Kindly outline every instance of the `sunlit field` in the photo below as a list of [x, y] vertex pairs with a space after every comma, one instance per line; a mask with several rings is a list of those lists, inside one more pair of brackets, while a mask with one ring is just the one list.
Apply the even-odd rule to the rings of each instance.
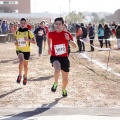
[[[31, 45], [31, 57], [29, 63], [29, 67], [28, 82], [26, 86], [23, 86], [23, 84], [17, 84], [16, 79], [18, 75], [18, 61], [15, 49], [14, 43], [0, 43], [0, 99], [0, 107], [4, 107], [29, 108], [41, 106], [42, 104], [46, 104], [54, 102], [58, 98], [62, 98], [62, 79], [60, 76], [58, 89], [56, 93], [51, 93], [51, 87], [54, 81], [53, 73], [54, 71], [50, 63], [49, 57], [47, 53], [47, 48], [43, 53], [43, 57], [38, 57], [38, 49], [36, 45]], [[120, 76], [118, 76], [112, 72], [107, 70], [107, 63], [108, 59], [109, 51], [103, 51], [95, 50], [95, 52], [87, 52], [81, 53], [75, 52], [78, 50], [73, 48], [69, 58], [71, 63], [71, 68], [69, 76], [69, 84], [67, 88], [68, 93], [68, 97], [64, 99], [59, 100], [59, 101], [56, 105], [57, 107], [61, 106], [86, 107], [111, 107], [120, 108], [120, 93], [119, 95], [120, 87]], [[120, 61], [119, 57], [120, 51], [115, 52], [111, 51], [108, 65], [108, 69], [110, 68], [116, 73], [120, 73]], [[105, 66], [105, 69], [104, 69], [92, 62], [92, 60], [96, 60]], [[112, 48], [116, 50], [116, 43], [112, 41]], [[90, 61], [83, 57], [85, 53], [90, 59]], [[98, 41], [95, 41], [95, 46], [99, 47]], [[89, 43], [86, 47], [86, 51], [89, 51]]]

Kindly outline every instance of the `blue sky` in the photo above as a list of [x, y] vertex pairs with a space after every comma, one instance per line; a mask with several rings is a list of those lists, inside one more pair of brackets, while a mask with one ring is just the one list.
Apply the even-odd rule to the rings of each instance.
[[[98, 12], [107, 12], [114, 13], [114, 11], [120, 8], [120, 0], [71, 0], [71, 6], [70, 4], [71, 11], [79, 11], [84, 12], [82, 11]], [[61, 12], [69, 12], [69, 0], [31, 0], [32, 6], [31, 4], [31, 9], [32, 13], [34, 12], [38, 12], [36, 13], [47, 11], [53, 13], [60, 13], [60, 9], [61, 7]]]

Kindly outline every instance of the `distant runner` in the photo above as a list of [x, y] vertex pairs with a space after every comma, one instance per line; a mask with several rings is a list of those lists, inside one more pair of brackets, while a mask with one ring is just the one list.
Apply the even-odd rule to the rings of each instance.
[[39, 49], [38, 52], [40, 58], [42, 54], [43, 43], [44, 39], [44, 38], [46, 35], [46, 34], [43, 24], [45, 23], [41, 22], [39, 27], [34, 31], [35, 36], [36, 34], [36, 39], [37, 45]]

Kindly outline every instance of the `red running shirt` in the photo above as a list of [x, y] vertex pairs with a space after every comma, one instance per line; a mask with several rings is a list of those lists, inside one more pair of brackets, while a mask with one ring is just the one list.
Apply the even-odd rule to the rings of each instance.
[[49, 32], [48, 26], [44, 26], [44, 27], [46, 31], [46, 36]]
[[59, 32], [53, 31], [54, 32], [49, 32], [48, 34], [48, 38], [51, 39], [52, 45], [51, 52], [51, 56], [66, 57], [68, 56], [68, 40], [66, 40], [65, 35], [66, 32], [69, 36], [70, 40], [74, 40], [73, 39], [72, 35], [68, 32], [67, 31], [63, 31]]

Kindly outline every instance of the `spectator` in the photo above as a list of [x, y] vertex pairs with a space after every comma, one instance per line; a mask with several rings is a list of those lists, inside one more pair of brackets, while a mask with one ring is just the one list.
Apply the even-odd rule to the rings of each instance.
[[117, 25], [116, 24], [114, 20], [111, 26], [112, 31], [112, 35], [115, 36], [116, 32]]
[[79, 50], [77, 51], [80, 52], [82, 51], [82, 42], [80, 40], [82, 37], [83, 32], [80, 26], [81, 25], [76, 24], [76, 36], [78, 47]]
[[8, 26], [6, 21], [4, 20], [2, 24], [2, 34], [7, 34], [8, 30]]
[[[87, 30], [84, 24], [82, 23], [81, 22], [81, 27], [83, 32], [82, 36], [82, 40], [85, 41], [83, 40], [87, 39]], [[82, 41], [83, 51], [85, 51], [85, 46], [84, 41], [83, 43]]]
[[0, 21], [0, 34], [2, 34], [2, 23]]
[[109, 38], [110, 40], [110, 35], [111, 37], [112, 33], [110, 29], [107, 24], [105, 24], [104, 29], [104, 36], [106, 47], [107, 49], [109, 44], [109, 48], [111, 48], [111, 44]]
[[119, 24], [116, 30], [116, 34], [117, 42], [118, 49], [120, 49], [120, 26]]
[[32, 28], [30, 24], [30, 20], [29, 19], [25, 19], [27, 20], [27, 26], [28, 30], [32, 30], [30, 29]]
[[14, 22], [14, 31], [17, 31], [18, 29], [18, 23], [16, 22]]
[[103, 24], [99, 24], [98, 29], [98, 37], [101, 49], [103, 47], [103, 43], [104, 35], [104, 29], [102, 25]]
[[95, 37], [95, 30], [91, 23], [89, 23], [89, 34], [90, 44], [91, 50], [89, 51], [94, 51], [94, 46], [93, 41]]
[[15, 31], [14, 28], [14, 24], [12, 23], [10, 23], [9, 27], [9, 31], [10, 35], [9, 33], [8, 37], [10, 41], [14, 41], [14, 35]]
[[44, 49], [45, 51], [47, 37], [48, 36], [49, 30], [48, 26], [47, 26], [45, 21], [43, 19], [42, 23], [43, 21], [43, 26], [46, 32], [46, 36], [44, 36]]

